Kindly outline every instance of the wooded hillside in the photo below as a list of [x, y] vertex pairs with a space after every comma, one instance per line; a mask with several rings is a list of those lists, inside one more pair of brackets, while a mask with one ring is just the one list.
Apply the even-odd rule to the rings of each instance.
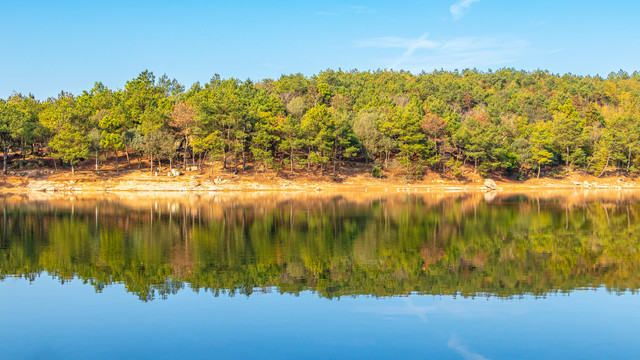
[[636, 172], [640, 163], [640, 73], [612, 72], [607, 78], [552, 74], [545, 71], [530, 72], [504, 69], [496, 71], [439, 71], [415, 75], [405, 72], [380, 71], [370, 72], [328, 70], [311, 77], [295, 74], [256, 83], [249, 80], [223, 79], [216, 75], [206, 84], [196, 83], [188, 89], [165, 75], [157, 79], [149, 70], [127, 82], [123, 89], [111, 90], [100, 83], [78, 95], [63, 92], [57, 97], [43, 101], [17, 93], [0, 102], [0, 140], [4, 157], [3, 169], [19, 166], [20, 160], [50, 156], [74, 167], [79, 161], [91, 161], [97, 170], [106, 156], [135, 163], [144, 157], [151, 166], [161, 160], [175, 167], [212, 164], [230, 172], [254, 171], [287, 174], [303, 173], [338, 177], [346, 161], [363, 163], [377, 177], [390, 165], [401, 169], [408, 177], [419, 178], [431, 171], [462, 178], [466, 172], [524, 177], [538, 176], [554, 165], [583, 171], [597, 176], [607, 171]]

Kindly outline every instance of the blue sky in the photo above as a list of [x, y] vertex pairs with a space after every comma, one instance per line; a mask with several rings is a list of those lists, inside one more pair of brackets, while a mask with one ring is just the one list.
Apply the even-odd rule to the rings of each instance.
[[177, 79], [188, 87], [196, 81], [207, 82], [215, 72], [224, 77], [258, 80], [299, 72], [310, 75], [328, 68], [350, 70], [402, 69], [417, 73], [423, 70], [477, 68], [482, 70], [506, 67], [529, 70], [544, 69], [557, 73], [606, 76], [609, 72], [623, 69], [632, 72], [639, 69], [640, 51], [637, 40], [640, 32], [636, 17], [640, 10], [640, 1], [565, 1], [447, 0], [350, 2], [346, 1], [194, 1], [110, 1], [106, 2], [76, 1], [55, 1], [3, 2], [0, 6], [0, 96], [5, 99], [14, 92], [31, 93], [42, 99], [56, 95], [62, 90], [77, 93], [89, 89], [97, 80], [116, 90], [145, 69]]

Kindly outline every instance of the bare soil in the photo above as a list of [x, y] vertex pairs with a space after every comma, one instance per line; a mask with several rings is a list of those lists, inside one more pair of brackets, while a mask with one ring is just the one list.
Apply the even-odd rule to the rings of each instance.
[[[123, 155], [119, 160], [119, 171], [116, 172], [114, 157], [102, 163], [96, 172], [94, 162], [89, 159], [77, 165], [75, 176], [69, 167], [55, 169], [50, 167], [51, 159], [28, 160], [20, 169], [10, 169], [8, 173], [0, 175], [0, 192], [76, 192], [151, 191], [155, 192], [178, 191], [206, 192], [213, 191], [323, 191], [346, 192], [411, 192], [439, 190], [448, 191], [489, 191], [484, 185], [485, 178], [470, 171], [465, 171], [463, 180], [438, 173], [429, 173], [419, 179], [408, 178], [400, 166], [392, 166], [382, 174], [382, 178], [374, 178], [370, 172], [371, 167], [360, 163], [345, 163], [340, 170], [339, 176], [333, 176], [333, 169], [324, 170], [324, 177], [317, 168], [307, 175], [306, 169], [297, 169], [292, 177], [288, 171], [274, 172], [263, 172], [249, 163], [245, 171], [240, 171], [241, 165], [236, 173], [222, 170], [221, 166], [205, 167], [199, 170], [191, 166], [189, 170], [182, 170], [181, 163], [173, 165], [181, 167], [179, 176], [168, 176], [169, 168], [165, 161], [162, 168], [154, 167], [153, 174], [147, 161], [142, 161], [140, 169], [134, 156], [129, 164]], [[600, 178], [577, 171], [554, 169], [555, 173], [547, 173], [545, 177], [522, 180], [492, 176], [487, 177], [495, 181], [498, 190], [513, 191], [540, 189], [600, 188], [617, 190], [640, 188], [640, 182], [638, 178], [615, 173]]]

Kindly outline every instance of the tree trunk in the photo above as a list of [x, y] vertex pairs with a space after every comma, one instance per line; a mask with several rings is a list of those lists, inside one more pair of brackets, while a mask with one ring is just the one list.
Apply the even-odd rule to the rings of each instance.
[[130, 167], [130, 156], [128, 150], [128, 149], [125, 145], [125, 151], [127, 162], [127, 163]]
[[541, 165], [542, 164], [538, 163], [538, 168], [537, 177], [539, 180], [541, 169]]
[[57, 163], [55, 158], [52, 158], [54, 166], [55, 173], [57, 173]]
[[597, 176], [598, 178], [602, 176], [605, 172], [609, 164], [611, 152], [609, 150], [608, 158], [606, 164], [601, 173]]
[[116, 149], [114, 152], [115, 153], [116, 165], [116, 172], [118, 176], [119, 174], [119, 170], [118, 157], [118, 153]]
[[307, 167], [307, 175], [311, 174], [310, 173], [310, 161], [311, 151], [311, 147], [309, 147], [308, 150]]
[[73, 161], [70, 161], [71, 169], [72, 171], [72, 175], [75, 176], [75, 170]]
[[188, 137], [189, 136], [185, 135], [184, 156], [183, 157], [184, 165], [184, 169], [186, 172], [187, 168], [187, 157]]
[[172, 167], [172, 157], [170, 157], [170, 172], [173, 168]]
[[385, 170], [388, 169], [388, 163], [389, 155], [389, 151], [387, 150], [385, 150]]
[[[242, 170], [245, 171], [246, 169], [246, 157], [244, 147], [243, 148], [242, 153], [242, 157], [243, 161]], [[254, 161], [254, 165], [255, 167], [255, 163]]]
[[568, 170], [569, 167], [569, 148], [567, 145], [567, 151], [566, 166]]
[[227, 169], [227, 156], [225, 147], [223, 145], [223, 171], [226, 171]]
[[292, 177], [294, 173], [294, 162], [293, 153], [294, 151], [293, 142], [291, 142], [290, 155], [290, 173]]
[[340, 173], [342, 165], [342, 158], [343, 160], [342, 152], [341, 152], [338, 157], [338, 166], [337, 171], [339, 177]]
[[336, 172], [337, 168], [337, 166], [336, 162], [338, 162], [338, 147], [337, 145], [333, 147], [333, 175], [334, 177], [338, 175]]
[[150, 163], [151, 165], [150, 172], [153, 173], [153, 155], [151, 152], [150, 157]]
[[629, 145], [628, 158], [628, 162], [626, 171], [629, 172], [631, 160], [631, 145]]
[[237, 172], [237, 157], [238, 159], [237, 151], [234, 150], [233, 159], [233, 173], [236, 174]]
[[97, 149], [95, 152], [95, 170], [97, 171], [99, 170], [98, 165], [98, 161], [99, 153]]
[[3, 139], [3, 173], [6, 174], [7, 172], [7, 147], [6, 140]]

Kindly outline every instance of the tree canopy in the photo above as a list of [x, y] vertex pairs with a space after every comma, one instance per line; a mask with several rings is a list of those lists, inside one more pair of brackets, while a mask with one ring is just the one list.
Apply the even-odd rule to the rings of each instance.
[[89, 158], [88, 149], [95, 155], [97, 167], [98, 154], [114, 154], [117, 161], [119, 152], [146, 157], [152, 170], [154, 161], [181, 160], [181, 165], [218, 166], [229, 172], [255, 171], [340, 176], [344, 161], [400, 171], [408, 176], [419, 177], [431, 171], [461, 177], [469, 173], [538, 176], [546, 170], [559, 166], [598, 175], [610, 170], [636, 172], [640, 165], [640, 73], [613, 72], [606, 78], [595, 76], [559, 75], [540, 70], [532, 72], [503, 69], [485, 72], [467, 69], [462, 71], [438, 71], [416, 74], [400, 71], [357, 71], [327, 70], [312, 76], [293, 74], [258, 82], [224, 79], [217, 75], [204, 85], [197, 83], [187, 89], [175, 80], [145, 71], [118, 90], [112, 90], [100, 83], [78, 95], [62, 92], [58, 97], [42, 101], [16, 93], [0, 103], [0, 141], [5, 160], [51, 155], [72, 165]]

